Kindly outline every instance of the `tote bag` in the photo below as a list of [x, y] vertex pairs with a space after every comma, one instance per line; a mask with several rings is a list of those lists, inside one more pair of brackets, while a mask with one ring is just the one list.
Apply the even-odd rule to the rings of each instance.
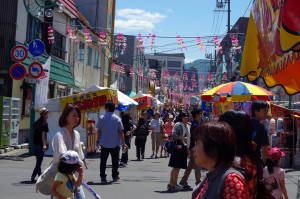
[[57, 169], [53, 168], [51, 168], [52, 164], [50, 164], [50, 165], [38, 178], [36, 184], [36, 191], [41, 193], [45, 195], [50, 195], [51, 193], [51, 188], [55, 178], [56, 172], [57, 174]]

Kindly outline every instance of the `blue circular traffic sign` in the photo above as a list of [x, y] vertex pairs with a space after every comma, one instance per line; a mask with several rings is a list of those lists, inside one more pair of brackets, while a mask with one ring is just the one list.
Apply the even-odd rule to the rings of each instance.
[[24, 67], [25, 66], [19, 63], [15, 63], [17, 64], [13, 64], [10, 69], [9, 72], [12, 79], [19, 80], [24, 79], [26, 75], [26, 68]]
[[41, 56], [45, 51], [45, 44], [43, 43], [44, 42], [38, 39], [35, 40], [31, 41], [28, 47], [28, 49], [29, 53], [33, 56]]

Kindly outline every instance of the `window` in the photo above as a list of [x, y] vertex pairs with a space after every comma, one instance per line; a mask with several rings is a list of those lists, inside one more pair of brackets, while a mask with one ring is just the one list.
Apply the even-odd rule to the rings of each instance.
[[168, 61], [168, 66], [167, 64], [168, 67], [177, 68], [181, 68], [181, 61]]
[[99, 52], [97, 51], [95, 51], [94, 62], [94, 68], [98, 68], [98, 63], [99, 65], [98, 61], [99, 63]]
[[80, 62], [83, 62], [84, 58], [84, 49], [85, 47], [83, 42], [79, 42], [79, 50], [78, 54], [79, 52], [78, 57]]
[[29, 15], [28, 16], [27, 25], [26, 42], [29, 43], [35, 39], [40, 38], [42, 38], [42, 29], [40, 21]]
[[88, 47], [88, 56], [87, 65], [91, 66], [92, 64], [92, 48], [90, 47]]
[[54, 45], [52, 47], [52, 55], [53, 55], [62, 59], [65, 59], [65, 53], [66, 55], [65, 47], [66, 41], [66, 37], [59, 33], [60, 32], [54, 31]]

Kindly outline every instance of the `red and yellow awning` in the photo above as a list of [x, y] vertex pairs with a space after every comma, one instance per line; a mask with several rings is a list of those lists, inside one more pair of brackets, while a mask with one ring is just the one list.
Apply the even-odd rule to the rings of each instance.
[[288, 94], [294, 94], [300, 91], [300, 80], [299, 76], [300, 68], [300, 61], [299, 57], [300, 45], [300, 15], [299, 11], [300, 4], [300, 0], [256, 0], [253, 6], [249, 21], [243, 56], [240, 73], [241, 76], [247, 76], [250, 81], [252, 81], [259, 77], [262, 77], [268, 87], [273, 87], [277, 85], [282, 85]]

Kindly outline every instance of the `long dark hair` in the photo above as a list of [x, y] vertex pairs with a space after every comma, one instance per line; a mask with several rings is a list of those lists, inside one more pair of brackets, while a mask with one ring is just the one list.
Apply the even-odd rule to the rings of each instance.
[[[251, 120], [249, 116], [243, 111], [228, 110], [220, 116], [218, 121], [221, 122], [225, 122], [229, 124], [234, 130], [236, 137], [236, 144], [237, 148], [236, 151], [236, 155], [248, 155], [250, 159], [256, 156], [256, 152], [253, 147], [251, 136], [253, 131], [253, 128]], [[253, 159], [254, 162], [257, 159]]]
[[270, 158], [267, 158], [266, 161], [266, 163], [269, 174], [272, 174], [274, 171], [274, 167], [278, 166], [279, 160], [274, 160]]

